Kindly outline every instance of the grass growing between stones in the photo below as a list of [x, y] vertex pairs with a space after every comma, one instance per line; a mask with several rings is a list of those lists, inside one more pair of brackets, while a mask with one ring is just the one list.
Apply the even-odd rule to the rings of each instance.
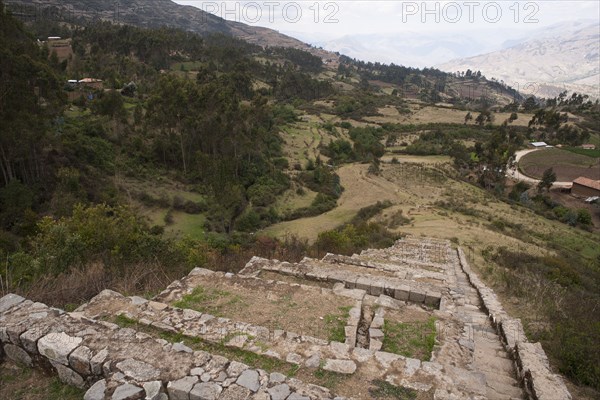
[[395, 322], [385, 321], [383, 329], [384, 335], [383, 347], [382, 350], [388, 352], [401, 355], [406, 357], [415, 358], [425, 361], [429, 361], [435, 342], [436, 331], [435, 328], [435, 318], [433, 316], [424, 322], [397, 323]]
[[371, 383], [376, 387], [369, 389], [369, 392], [373, 398], [382, 399], [412, 400], [417, 398], [417, 391], [407, 388], [393, 385], [385, 381], [381, 380], [375, 380]]
[[232, 294], [231, 292], [214, 288], [206, 288], [202, 286], [197, 286], [191, 294], [186, 295], [180, 300], [173, 304], [174, 306], [184, 309], [192, 309], [203, 313], [207, 313], [219, 317], [223, 317], [222, 310], [225, 307], [233, 305], [241, 306], [242, 300], [240, 296]]
[[257, 368], [262, 369], [268, 372], [280, 372], [285, 374], [290, 377], [295, 376], [299, 368], [297, 365], [288, 363], [284, 361], [258, 354], [245, 350], [225, 346], [225, 339], [218, 343], [210, 343], [196, 337], [188, 337], [180, 333], [174, 333], [168, 332], [141, 324], [137, 321], [122, 315], [119, 315], [111, 321], [122, 327], [130, 328], [147, 333], [165, 340], [171, 343], [182, 343], [194, 350], [199, 350], [214, 354], [220, 355], [229, 359], [241, 362], [253, 368]]
[[349, 312], [352, 307], [346, 306], [339, 308], [340, 313], [336, 314], [329, 314], [324, 317], [325, 322], [328, 330], [328, 340], [331, 341], [341, 342], [344, 343], [346, 339], [345, 334], [345, 328], [347, 321], [349, 317]]

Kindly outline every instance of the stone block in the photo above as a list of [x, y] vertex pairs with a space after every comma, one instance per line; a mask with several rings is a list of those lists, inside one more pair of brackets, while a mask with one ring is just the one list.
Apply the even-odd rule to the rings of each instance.
[[5, 344], [3, 348], [5, 353], [8, 358], [17, 363], [28, 366], [32, 366], [32, 360], [29, 354], [24, 350], [19, 347], [12, 344]]
[[38, 344], [38, 350], [40, 354], [48, 358], [49, 360], [57, 362], [64, 365], [68, 365], [68, 355], [79, 346], [83, 340], [82, 338], [69, 336], [63, 332], [53, 332], [39, 339]]
[[424, 292], [420, 291], [416, 289], [411, 289], [411, 291], [409, 295], [409, 301], [416, 303], [424, 303], [426, 297]]
[[126, 383], [117, 387], [112, 396], [111, 400], [138, 400], [144, 398], [145, 391], [141, 388], [135, 385], [130, 384]]
[[287, 399], [291, 392], [289, 386], [286, 384], [280, 384], [266, 390], [271, 395], [271, 400], [283, 400]]
[[90, 363], [92, 356], [92, 351], [88, 347], [84, 346], [80, 346], [71, 353], [69, 357], [69, 365], [77, 372], [82, 375], [91, 375], [91, 370]]
[[426, 305], [437, 308], [439, 307], [441, 298], [441, 293], [433, 291], [427, 291], [425, 296], [425, 300], [424, 301]]
[[162, 395], [164, 395], [163, 390], [163, 386], [161, 381], [150, 381], [152, 382], [147, 382], [143, 384], [143, 388], [145, 392], [145, 400], [157, 400], [161, 399]]
[[107, 349], [103, 349], [97, 353], [91, 358], [90, 363], [91, 373], [98, 376], [102, 374], [102, 366], [109, 354]]
[[25, 298], [22, 297], [15, 294], [8, 294], [0, 298], [0, 314], [5, 312], [9, 310], [13, 307], [25, 301]]
[[405, 301], [409, 300], [410, 290], [410, 288], [406, 285], [398, 285], [395, 289], [393, 297], [398, 300]]
[[91, 386], [86, 392], [83, 399], [86, 400], [105, 400], [106, 383], [106, 379], [101, 379]]
[[189, 400], [217, 400], [220, 394], [223, 390], [221, 386], [215, 383], [209, 382], [203, 382], [195, 385], [192, 389], [189, 394]]
[[356, 281], [356, 289], [364, 290], [367, 293], [371, 294], [371, 281], [369, 278], [360, 276]]
[[37, 343], [39, 339], [47, 334], [48, 332], [47, 328], [41, 329], [43, 328], [33, 328], [21, 334], [20, 339], [21, 344], [23, 348], [32, 354], [38, 354]]
[[355, 372], [357, 367], [355, 362], [350, 360], [342, 360], [326, 359], [323, 369], [325, 370], [342, 374], [351, 374]]
[[17, 345], [17, 346], [21, 346], [20, 337], [27, 329], [27, 327], [24, 323], [23, 325], [10, 326], [6, 327], [6, 335], [11, 343]]
[[236, 381], [237, 385], [244, 387], [255, 393], [260, 387], [259, 377], [259, 373], [255, 370], [248, 369], [243, 372]]
[[167, 386], [167, 392], [169, 396], [170, 400], [189, 400], [189, 394], [195, 384], [199, 381], [198, 377], [194, 376], [187, 376], [183, 378], [175, 381], [169, 382]]
[[120, 370], [126, 376], [140, 382], [157, 380], [160, 375], [160, 371], [152, 365], [135, 359], [130, 358], [116, 364], [116, 368]]
[[53, 361], [51, 361], [52, 366], [56, 369], [59, 378], [63, 383], [83, 389], [85, 386], [85, 382], [83, 378], [78, 373], [67, 367], [61, 363]]

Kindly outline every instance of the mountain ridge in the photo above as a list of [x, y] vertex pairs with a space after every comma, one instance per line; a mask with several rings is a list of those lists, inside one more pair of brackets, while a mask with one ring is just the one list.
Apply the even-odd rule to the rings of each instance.
[[299, 40], [269, 28], [252, 26], [236, 21], [229, 21], [193, 6], [178, 4], [170, 0], [120, 0], [117, 7], [113, 3], [90, 0], [66, 0], [59, 3], [50, 3], [40, 0], [13, 0], [5, 2], [8, 8], [22, 19], [31, 18], [53, 18], [62, 22], [74, 22], [80, 19], [88, 20], [93, 19], [108, 21], [120, 24], [132, 25], [144, 28], [155, 28], [163, 26], [181, 29], [203, 35], [219, 33], [233, 36], [263, 47], [271, 47], [275, 46], [296, 48], [308, 51], [323, 58], [336, 58], [335, 54], [311, 46]]

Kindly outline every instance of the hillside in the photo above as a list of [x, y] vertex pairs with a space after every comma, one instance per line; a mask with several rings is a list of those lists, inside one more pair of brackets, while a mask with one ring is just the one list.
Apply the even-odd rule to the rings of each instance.
[[[0, 319], [1, 355], [29, 365], [31, 346], [14, 340], [30, 314], [45, 328], [57, 321], [68, 339], [81, 331], [86, 345], [46, 366], [74, 386], [88, 386], [100, 377], [91, 356], [109, 345], [103, 393], [140, 389], [145, 380], [129, 381], [132, 369], [161, 381], [157, 390], [213, 390], [227, 398], [230, 390], [270, 391], [279, 380], [278, 390], [308, 394], [301, 382], [327, 387], [328, 392], [365, 398], [393, 395], [430, 400], [438, 388], [453, 394], [455, 380], [467, 373], [466, 391], [472, 396], [488, 393], [504, 398], [522, 395], [532, 372], [513, 370], [515, 350], [542, 369], [551, 382], [559, 372], [576, 399], [598, 398], [599, 253], [600, 207], [547, 185], [532, 186], [506, 177], [515, 164], [515, 152], [540, 139], [585, 158], [581, 165], [597, 165], [598, 152], [581, 148], [585, 143], [600, 146], [599, 105], [583, 95], [561, 96], [541, 104], [475, 71], [461, 74], [360, 61], [341, 56], [334, 67], [307, 51], [286, 47], [263, 47], [226, 34], [202, 34], [169, 27], [148, 28], [85, 19], [69, 25], [45, 19], [23, 23], [5, 12], [0, 0], [0, 259], [0, 295], [12, 294], [0, 301], [0, 313], [9, 310], [10, 335]], [[30, 385], [37, 375], [26, 371], [27, 380], [10, 380], [8, 391], [27, 395], [40, 390]], [[328, 342], [353, 340], [349, 327], [357, 332], [356, 359], [349, 359], [348, 349]], [[519, 334], [520, 346], [497, 324], [499, 314]], [[469, 330], [494, 334], [493, 342], [469, 340]], [[71, 355], [85, 359], [76, 375], [64, 362]], [[82, 324], [109, 336], [95, 343]], [[152, 350], [147, 365], [137, 364], [142, 346]], [[1, 379], [22, 367], [11, 364], [0, 367]], [[253, 256], [280, 261], [262, 261], [242, 271]], [[52, 339], [37, 337], [45, 355]], [[162, 352], [180, 361], [160, 365]], [[118, 337], [144, 342], [121, 347]], [[41, 304], [78, 312], [62, 314]], [[374, 356], [375, 348], [395, 355]], [[540, 344], [548, 356], [550, 368], [543, 360]], [[377, 306], [386, 307], [385, 316], [377, 315]], [[199, 328], [200, 319], [215, 330]], [[39, 387], [57, 386], [48, 380]]]
[[164, 26], [175, 28], [204, 35], [217, 33], [230, 35], [261, 46], [279, 46], [296, 48], [312, 51], [326, 58], [335, 58], [335, 54], [315, 49], [296, 39], [267, 28], [250, 26], [239, 22], [226, 20], [193, 6], [180, 5], [170, 0], [150, 0], [146, 1], [128, 0], [119, 1], [117, 6], [111, 2], [91, 0], [68, 0], [50, 4], [40, 0], [10, 0], [5, 3], [24, 20], [47, 16], [56, 22], [60, 21], [71, 22], [100, 20], [149, 28], [156, 28]]
[[554, 97], [565, 90], [589, 94], [595, 98], [600, 97], [600, 37], [597, 24], [577, 27], [566, 34], [558, 30], [543, 31], [541, 36], [519, 43], [509, 48], [473, 57], [457, 59], [438, 65], [441, 70], [448, 71], [481, 70], [483, 74], [503, 81], [525, 93], [543, 97]]

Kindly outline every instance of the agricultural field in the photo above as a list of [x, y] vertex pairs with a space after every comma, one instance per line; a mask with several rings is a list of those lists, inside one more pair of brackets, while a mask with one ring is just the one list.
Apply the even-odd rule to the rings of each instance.
[[545, 170], [552, 167], [557, 176], [557, 181], [564, 182], [571, 181], [581, 176], [596, 180], [600, 180], [600, 157], [592, 157], [574, 152], [556, 148], [547, 148], [526, 154], [519, 160], [519, 167], [522, 172], [527, 175], [534, 178], [541, 178]]

